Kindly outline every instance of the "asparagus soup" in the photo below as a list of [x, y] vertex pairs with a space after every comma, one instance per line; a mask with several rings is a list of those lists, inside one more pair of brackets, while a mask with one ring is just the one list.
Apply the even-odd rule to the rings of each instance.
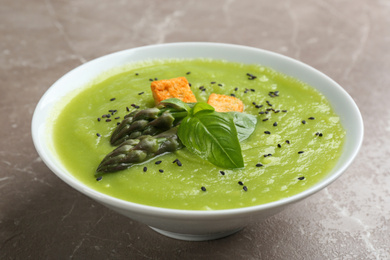
[[[344, 142], [345, 132], [330, 104], [321, 93], [304, 83], [263, 66], [204, 59], [191, 60], [162, 60], [133, 64], [117, 74], [99, 80], [84, 89], [69, 101], [60, 113], [54, 124], [53, 140], [57, 155], [72, 174], [77, 178], [94, 189], [117, 198], [137, 203], [154, 206], [179, 209], [204, 210], [213, 210], [243, 207], [267, 203], [291, 196], [309, 188], [324, 178], [334, 166], [341, 154]], [[196, 104], [206, 103], [211, 95], [220, 94], [235, 98], [243, 102], [243, 112], [236, 112], [255, 118], [253, 130], [243, 139], [238, 138], [240, 147], [229, 155], [241, 154], [242, 164], [237, 168], [218, 163], [220, 156], [214, 161], [208, 160], [193, 152], [192, 147], [182, 139], [184, 146], [174, 132], [173, 137], [177, 139], [177, 146], [159, 153], [147, 147], [142, 153], [144, 160], [137, 163], [130, 164], [114, 172], [97, 172], [98, 166], [116, 149], [118, 144], [111, 144], [112, 137], [119, 125], [134, 112], [157, 107], [151, 89], [151, 84], [159, 80], [185, 77], [196, 100]], [[166, 142], [166, 132], [147, 137], [153, 142]], [[132, 148], [145, 139], [138, 139], [137, 143], [127, 145]], [[186, 122], [179, 122], [175, 127], [180, 129]], [[113, 162], [108, 159], [107, 165]], [[173, 122], [178, 119], [173, 117]]]

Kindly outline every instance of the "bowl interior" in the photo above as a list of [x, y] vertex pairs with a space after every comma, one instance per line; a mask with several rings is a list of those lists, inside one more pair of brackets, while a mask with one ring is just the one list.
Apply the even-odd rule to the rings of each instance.
[[118, 52], [93, 60], [74, 69], [55, 82], [42, 97], [35, 110], [32, 123], [32, 134], [34, 143], [39, 154], [48, 167], [59, 177], [74, 188], [85, 194], [102, 202], [124, 208], [131, 208], [142, 211], [154, 211], [160, 213], [173, 212], [177, 214], [186, 214], [191, 211], [166, 209], [141, 205], [116, 199], [86, 187], [70, 174], [56, 157], [54, 148], [50, 140], [51, 132], [50, 123], [64, 97], [84, 86], [107, 71], [130, 63], [152, 59], [177, 58], [208, 58], [253, 64], [259, 64], [270, 67], [278, 71], [299, 79], [317, 89], [327, 97], [336, 112], [340, 117], [342, 124], [347, 132], [344, 150], [338, 163], [325, 179], [303, 192], [288, 198], [278, 201], [262, 205], [230, 210], [208, 211], [194, 211], [190, 214], [206, 215], [223, 214], [230, 212], [245, 212], [277, 207], [302, 199], [322, 189], [338, 178], [351, 163], [359, 151], [363, 137], [363, 122], [359, 111], [353, 100], [342, 87], [324, 74], [301, 62], [276, 53], [254, 48], [236, 45], [213, 43], [172, 43], [142, 47]]

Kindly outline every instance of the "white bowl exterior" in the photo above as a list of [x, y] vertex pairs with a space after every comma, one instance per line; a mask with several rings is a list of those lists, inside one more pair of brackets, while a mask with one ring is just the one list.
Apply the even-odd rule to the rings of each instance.
[[[245, 226], [249, 222], [266, 218], [280, 211], [288, 205], [303, 199], [327, 186], [341, 175], [352, 162], [359, 150], [363, 139], [363, 122], [359, 110], [350, 96], [335, 82], [324, 74], [305, 64], [282, 55], [259, 49], [236, 45], [213, 43], [174, 43], [170, 44], [154, 45], [127, 50], [107, 55], [84, 64], [66, 74], [51, 86], [39, 102], [33, 115], [32, 128], [33, 141], [39, 154], [48, 167], [60, 178], [74, 188], [112, 209], [122, 214], [156, 228], [172, 232], [187, 234], [206, 234], [215, 233], [237, 229]], [[69, 93], [84, 86], [104, 72], [116, 67], [120, 67], [126, 64], [151, 59], [184, 58], [199, 58], [199, 57], [216, 59], [253, 64], [259, 64], [270, 67], [278, 71], [299, 79], [317, 89], [326, 96], [339, 116], [347, 134], [344, 151], [337, 165], [326, 178], [307, 190], [291, 197], [267, 204], [237, 209], [206, 211], [176, 210], [147, 206], [120, 200], [98, 192], [84, 185], [68, 172], [57, 157], [52, 153], [53, 149], [47, 130], [51, 113], [56, 104]]]

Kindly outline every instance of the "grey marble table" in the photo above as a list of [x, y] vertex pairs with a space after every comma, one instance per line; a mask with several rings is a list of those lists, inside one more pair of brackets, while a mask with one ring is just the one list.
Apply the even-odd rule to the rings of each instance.
[[[386, 0], [358, 0], [270, 1], [230, 0], [190, 1], [168, 0], [161, 1], [127, 0], [108, 1], [76, 0], [0, 0], [0, 259], [390, 259], [390, 79], [390, 2]], [[121, 216], [98, 204], [67, 186], [45, 166], [34, 149], [30, 132], [32, 113], [40, 97], [55, 80], [73, 68], [94, 58], [116, 51], [151, 44], [183, 41], [222, 42], [252, 46], [277, 52], [302, 61], [324, 72], [344, 87], [354, 99], [361, 110], [365, 123], [365, 140], [361, 151], [354, 163], [336, 182], [315, 195], [264, 221], [250, 225], [242, 231], [224, 239], [204, 242], [186, 242], [163, 237], [144, 225]]]

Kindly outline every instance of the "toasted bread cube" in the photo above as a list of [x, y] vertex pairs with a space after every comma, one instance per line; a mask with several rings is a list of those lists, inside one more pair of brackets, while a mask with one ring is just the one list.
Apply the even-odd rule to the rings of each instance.
[[195, 96], [190, 88], [188, 81], [185, 77], [172, 78], [174, 79], [153, 81], [151, 84], [151, 88], [156, 105], [157, 104], [166, 99], [171, 98], [177, 98], [187, 103], [195, 102], [197, 101]]
[[232, 111], [243, 112], [243, 108], [244, 108], [243, 102], [239, 99], [235, 97], [231, 96], [212, 93], [209, 97], [208, 101], [207, 103], [214, 107], [216, 112], [228, 112]]

